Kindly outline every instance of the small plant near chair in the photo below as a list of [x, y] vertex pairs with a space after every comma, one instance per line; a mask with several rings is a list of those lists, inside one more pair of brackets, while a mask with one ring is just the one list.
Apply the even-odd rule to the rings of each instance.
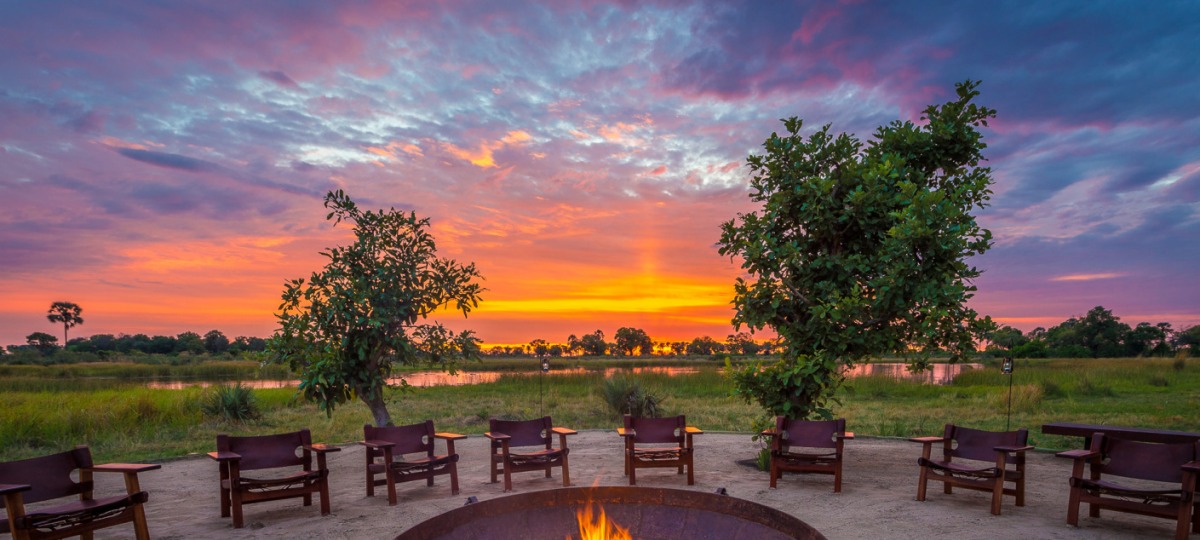
[[614, 413], [619, 416], [628, 414], [633, 416], [655, 418], [661, 416], [663, 398], [653, 394], [638, 379], [623, 375], [617, 375], [605, 379], [601, 390], [605, 401]]
[[258, 419], [262, 416], [252, 389], [239, 382], [233, 386], [216, 386], [205, 397], [201, 405], [202, 412], [207, 416], [234, 422], [245, 422]]

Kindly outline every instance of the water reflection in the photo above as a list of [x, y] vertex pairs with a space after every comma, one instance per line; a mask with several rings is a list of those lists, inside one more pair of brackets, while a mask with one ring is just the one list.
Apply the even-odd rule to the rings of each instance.
[[[915, 374], [908, 372], [904, 363], [874, 363], [857, 365], [845, 373], [848, 378], [877, 375], [941, 385], [949, 384], [962, 371], [982, 367], [978, 363], [958, 364], [933, 364], [931, 370]], [[411, 387], [455, 386], [481, 384], [496, 382], [503, 375], [534, 377], [540, 372], [460, 371], [452, 375], [444, 372], [432, 371], [406, 373], [403, 377]], [[609, 368], [603, 369], [604, 377], [610, 377], [619, 372], [638, 374], [658, 374], [672, 376], [696, 374], [703, 368], [687, 366], [657, 366], [655, 367]], [[232, 382], [191, 380], [193, 381], [151, 381], [146, 384], [147, 388], [162, 389], [178, 389], [226, 384]], [[294, 380], [242, 380], [241, 385], [256, 389], [266, 389], [296, 387], [299, 382]], [[584, 367], [552, 369], [549, 376], [590, 374], [601, 371]], [[390, 384], [397, 385], [401, 384], [401, 377], [395, 377], [389, 380]]]

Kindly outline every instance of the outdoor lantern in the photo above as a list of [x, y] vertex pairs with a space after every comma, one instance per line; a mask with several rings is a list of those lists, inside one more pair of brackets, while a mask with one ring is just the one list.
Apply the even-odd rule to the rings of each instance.
[[548, 358], [543, 358], [541, 364], [541, 369], [543, 373], [544, 373], [548, 372], [550, 368], [550, 364]]
[[1001, 368], [1002, 374], [1012, 374], [1014, 367], [1014, 360], [1010, 357], [1006, 357], [1003, 361]]

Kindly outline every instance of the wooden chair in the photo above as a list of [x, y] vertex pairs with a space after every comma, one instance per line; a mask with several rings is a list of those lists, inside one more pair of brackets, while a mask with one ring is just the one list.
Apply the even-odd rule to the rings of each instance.
[[682, 474], [686, 468], [688, 485], [694, 485], [694, 455], [693, 436], [704, 433], [697, 428], [686, 425], [686, 417], [682, 415], [664, 418], [644, 418], [625, 415], [623, 421], [624, 427], [617, 431], [625, 440], [625, 473], [629, 478], [630, 485], [636, 485], [636, 469], [641, 468], [672, 467], [677, 469], [677, 474]]
[[[1176, 520], [1175, 539], [1182, 540], [1188, 537], [1189, 522], [1193, 533], [1200, 533], [1200, 501], [1197, 496], [1197, 478], [1200, 473], [1200, 442], [1160, 444], [1125, 440], [1096, 433], [1092, 436], [1090, 449], [1061, 452], [1058, 456], [1074, 459], [1067, 519], [1069, 525], [1078, 526], [1080, 504], [1088, 504], [1090, 517], [1098, 518], [1101, 509], [1106, 509]], [[1116, 483], [1111, 477], [1134, 479], [1134, 483]], [[1090, 475], [1084, 476], [1084, 464], [1089, 465]]]
[[[563, 487], [570, 486], [568, 455], [567, 436], [577, 434], [574, 430], [558, 427], [553, 427], [551, 417], [546, 416], [542, 418], [524, 421], [510, 421], [490, 419], [488, 432], [484, 434], [491, 442], [491, 483], [497, 483], [498, 468], [503, 468], [504, 476], [504, 492], [512, 491], [511, 474], [517, 472], [544, 470], [547, 478], [551, 477], [552, 467], [562, 467]], [[516, 452], [511, 449], [521, 447], [539, 447], [538, 449], [525, 452]], [[557, 434], [559, 439], [559, 448], [552, 448], [552, 434]]]
[[[146, 540], [150, 538], [143, 506], [149, 495], [140, 489], [138, 473], [159, 469], [159, 464], [117, 464], [93, 465], [89, 447], [79, 446], [72, 451], [0, 464], [0, 493], [8, 517], [0, 519], [0, 533], [11, 533], [13, 540], [56, 539], [77, 536], [90, 540], [95, 530], [132, 522], [137, 540]], [[118, 472], [124, 474], [126, 494], [100, 498], [93, 498], [93, 472]], [[24, 505], [72, 496], [70, 501], [28, 509]], [[75, 470], [79, 470], [77, 482], [70, 477]]]
[[844, 440], [853, 438], [855, 434], [846, 432], [844, 419], [821, 421], [792, 420], [782, 416], [777, 416], [774, 430], [766, 430], [761, 434], [771, 437], [770, 470], [770, 488], [777, 488], [777, 479], [782, 477], [783, 472], [830, 474], [834, 476], [834, 493], [840, 493], [842, 484], [842, 469]]
[[[232, 517], [234, 528], [242, 528], [244, 524], [242, 505], [291, 498], [303, 498], [303, 506], [311, 506], [314, 492], [320, 495], [322, 516], [330, 513], [328, 471], [325, 454], [340, 451], [340, 448], [312, 444], [309, 430], [304, 429], [296, 432], [259, 436], [234, 437], [222, 434], [217, 436], [217, 451], [207, 454], [219, 463], [221, 517]], [[289, 467], [291, 471], [271, 471], [271, 476], [251, 478], [241, 475], [245, 471], [253, 471]], [[318, 465], [313, 469], [313, 454]]]
[[[452, 495], [459, 494], [457, 467], [459, 456], [454, 450], [455, 440], [466, 439], [465, 435], [449, 433], [435, 433], [433, 421], [427, 420], [420, 423], [403, 426], [376, 427], [364, 424], [364, 440], [361, 444], [366, 446], [366, 491], [368, 497], [374, 496], [374, 487], [386, 485], [389, 505], [397, 505], [396, 483], [426, 479], [427, 486], [433, 486], [435, 476], [449, 474]], [[435, 439], [446, 440], [447, 453], [443, 455], [435, 454]], [[385, 478], [375, 479], [378, 474], [383, 474]]]
[[[1025, 453], [1035, 447], [1027, 445], [1028, 431], [1024, 429], [1008, 432], [993, 432], [978, 430], [947, 424], [943, 437], [925, 437], [910, 439], [924, 445], [922, 455], [918, 460], [920, 472], [917, 501], [925, 501], [927, 480], [943, 482], [945, 493], [950, 494], [954, 486], [992, 492], [991, 513], [998, 516], [1001, 512], [1001, 496], [1006, 495], [1014, 496], [1018, 507], [1024, 506], [1025, 464]], [[942, 459], [931, 458], [931, 446], [939, 442], [943, 443]], [[1011, 482], [1014, 487], [1006, 487]]]

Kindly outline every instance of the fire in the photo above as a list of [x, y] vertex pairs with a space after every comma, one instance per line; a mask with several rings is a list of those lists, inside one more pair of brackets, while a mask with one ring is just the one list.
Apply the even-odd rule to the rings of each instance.
[[[629, 530], [618, 525], [607, 518], [603, 507], [599, 507], [599, 515], [593, 515], [592, 504], [589, 503], [577, 512], [577, 518], [580, 534], [580, 540], [632, 540]], [[565, 540], [572, 540], [569, 535]]]

